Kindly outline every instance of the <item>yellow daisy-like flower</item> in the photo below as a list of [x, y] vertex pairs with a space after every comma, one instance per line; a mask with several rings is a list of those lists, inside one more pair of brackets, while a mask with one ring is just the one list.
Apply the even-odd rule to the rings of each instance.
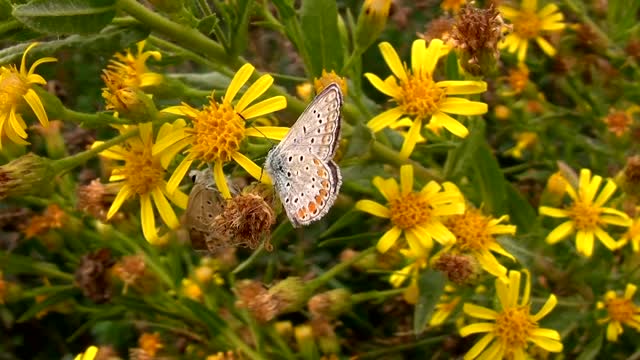
[[162, 82], [162, 75], [155, 73], [149, 71], [146, 65], [146, 61], [151, 57], [158, 61], [162, 58], [161, 53], [157, 51], [143, 51], [145, 45], [145, 41], [137, 42], [137, 54], [133, 55], [128, 48], [125, 53], [117, 53], [114, 55], [115, 59], [110, 60], [110, 63], [107, 67], [108, 72], [118, 73], [123, 79], [123, 86], [141, 88], [156, 85]]
[[536, 315], [530, 314], [530, 278], [527, 272], [527, 279], [522, 299], [519, 303], [521, 273], [516, 271], [509, 271], [508, 280], [497, 278], [495, 284], [500, 307], [498, 311], [465, 302], [463, 312], [472, 317], [485, 320], [492, 320], [492, 322], [481, 322], [465, 326], [460, 331], [461, 336], [465, 337], [477, 333], [487, 333], [465, 354], [464, 360], [478, 359], [506, 359], [525, 360], [529, 341], [549, 352], [561, 352], [563, 347], [559, 333], [555, 330], [538, 327], [538, 321], [551, 312], [558, 302], [553, 293]]
[[[167, 183], [164, 179], [168, 165], [185, 144], [179, 142], [159, 149], [159, 144], [176, 133], [184, 131], [185, 124], [184, 120], [180, 119], [171, 124], [163, 124], [158, 132], [155, 144], [153, 140], [153, 132], [151, 123], [144, 123], [139, 125], [139, 135], [128, 140], [121, 146], [114, 146], [100, 153], [105, 158], [124, 161], [124, 165], [114, 168], [109, 181], [116, 182], [121, 186], [107, 214], [107, 219], [111, 218], [129, 197], [139, 196], [140, 200], [142, 229], [145, 237], [151, 244], [160, 242], [156, 228], [153, 206], [154, 204], [162, 220], [169, 228], [174, 229], [180, 228], [180, 223], [168, 199], [180, 208], [185, 209], [188, 201], [188, 196], [179, 190], [169, 192]], [[119, 129], [123, 133], [135, 128], [134, 126], [123, 126]], [[101, 143], [97, 141], [94, 146]]]
[[378, 240], [377, 250], [383, 253], [390, 249], [403, 234], [410, 248], [417, 254], [425, 254], [433, 245], [433, 239], [442, 244], [448, 244], [455, 241], [455, 236], [442, 223], [442, 217], [463, 213], [465, 208], [464, 198], [457, 187], [452, 183], [446, 182], [441, 185], [432, 180], [418, 192], [413, 191], [413, 167], [409, 165], [403, 165], [400, 170], [400, 187], [394, 178], [384, 179], [376, 176], [372, 181], [374, 185], [387, 201], [387, 207], [371, 200], [361, 200], [356, 203], [356, 208], [376, 216], [389, 219], [393, 226]]
[[253, 101], [266, 92], [273, 82], [273, 78], [269, 75], [263, 75], [255, 83], [250, 86], [237, 102], [233, 106], [232, 102], [240, 89], [248, 80], [255, 68], [249, 64], [245, 64], [238, 71], [231, 81], [223, 99], [220, 103], [211, 97], [208, 105], [198, 110], [186, 104], [169, 108], [163, 111], [187, 116], [193, 123], [192, 127], [188, 127], [176, 132], [159, 145], [158, 151], [177, 143], [187, 146], [187, 155], [178, 166], [170, 178], [168, 188], [170, 193], [176, 189], [193, 162], [197, 160], [207, 163], [213, 163], [214, 180], [224, 197], [230, 198], [231, 194], [223, 172], [223, 165], [233, 160], [255, 178], [261, 180], [266, 183], [270, 183], [268, 176], [260, 167], [239, 151], [245, 137], [250, 136], [280, 140], [285, 136], [289, 129], [285, 127], [259, 126], [253, 126], [245, 128], [247, 120], [286, 108], [286, 99], [282, 96], [272, 97], [249, 106]]
[[534, 40], [547, 55], [551, 57], [555, 56], [556, 50], [549, 42], [543, 38], [543, 33], [548, 32], [559, 31], [565, 28], [566, 24], [562, 22], [564, 18], [557, 5], [552, 3], [548, 4], [538, 11], [537, 8], [537, 0], [523, 0], [519, 10], [508, 6], [502, 5], [497, 7], [506, 19], [510, 20], [513, 25], [513, 33], [506, 36], [504, 40], [499, 46], [501, 48], [506, 48], [509, 53], [517, 53], [517, 59], [521, 62], [525, 60], [529, 41]]
[[623, 212], [612, 208], [604, 207], [606, 203], [613, 195], [617, 187], [610, 178], [598, 196], [598, 191], [603, 179], [599, 176], [591, 177], [591, 170], [582, 168], [579, 178], [579, 183], [577, 191], [567, 183], [566, 191], [573, 201], [571, 205], [564, 209], [542, 206], [539, 210], [540, 214], [557, 218], [570, 218], [547, 235], [546, 240], [549, 244], [554, 244], [566, 238], [576, 232], [576, 246], [579, 253], [588, 257], [592, 256], [595, 236], [609, 249], [616, 250], [620, 245], [602, 228], [607, 225], [614, 225], [626, 227], [631, 225], [631, 219]]
[[[20, 113], [17, 112], [20, 105], [26, 102], [38, 119], [42, 126], [47, 127], [49, 123], [48, 117], [41, 100], [31, 86], [34, 84], [46, 85], [46, 81], [43, 77], [35, 73], [36, 67], [41, 64], [48, 62], [53, 62], [58, 60], [52, 57], [47, 57], [36, 60], [31, 67], [27, 69], [26, 62], [26, 57], [29, 51], [39, 43], [32, 43], [26, 49], [22, 57], [20, 68], [18, 70], [15, 65], [4, 66], [0, 67], [0, 140], [2, 135], [6, 135], [8, 139], [17, 144], [25, 145], [30, 144], [24, 140], [28, 137], [25, 131], [27, 126]], [[0, 150], [2, 145], [0, 141]]]
[[397, 106], [381, 113], [369, 121], [367, 125], [375, 132], [380, 131], [389, 126], [405, 114], [413, 119], [412, 127], [402, 146], [401, 155], [406, 158], [411, 154], [423, 124], [438, 128], [443, 127], [457, 136], [465, 137], [469, 134], [466, 127], [447, 114], [470, 115], [477, 115], [486, 113], [488, 109], [487, 104], [458, 97], [449, 97], [453, 95], [461, 95], [476, 94], [486, 91], [487, 85], [482, 81], [442, 81], [436, 82], [432, 76], [439, 58], [447, 53], [448, 49], [441, 40], [437, 39], [432, 40], [427, 48], [425, 40], [419, 39], [413, 42], [411, 57], [411, 69], [407, 68], [391, 45], [386, 42], [379, 44], [380, 51], [394, 76], [387, 77], [384, 81], [372, 73], [365, 73], [368, 80], [381, 92], [393, 98]]
[[617, 341], [619, 335], [623, 334], [623, 324], [633, 328], [637, 331], [640, 331], [640, 307], [634, 304], [632, 300], [637, 288], [634, 284], [627, 284], [625, 291], [624, 296], [619, 298], [615, 291], [608, 291], [604, 297], [604, 302], [599, 301], [597, 304], [597, 309], [606, 309], [608, 314], [606, 318], [597, 321], [601, 324], [609, 323], [607, 327], [607, 339], [613, 342]]
[[534, 146], [538, 141], [538, 137], [537, 133], [533, 132], [523, 132], [516, 135], [516, 145], [512, 148], [505, 151], [505, 154], [510, 155], [515, 158], [522, 159], [523, 155], [523, 151], [529, 148]]
[[458, 306], [462, 298], [460, 296], [456, 296], [452, 295], [456, 290], [456, 288], [450, 285], [446, 285], [444, 291], [446, 292], [440, 298], [439, 303], [435, 305], [434, 311], [429, 323], [430, 326], [437, 326], [442, 325]]
[[494, 256], [493, 252], [503, 255], [515, 262], [515, 258], [496, 241], [495, 235], [514, 235], [516, 231], [516, 226], [512, 225], [506, 225], [501, 223], [508, 220], [508, 216], [504, 215], [497, 219], [484, 215], [477, 209], [471, 207], [467, 207], [465, 213], [458, 215], [453, 215], [446, 220], [445, 225], [456, 237], [456, 241], [442, 250], [441, 252], [468, 253], [475, 257], [485, 271], [495, 276], [506, 279], [507, 270]]
[[630, 241], [632, 248], [633, 252], [640, 252], [640, 218], [636, 218], [632, 223], [626, 233], [622, 237], [622, 238], [619, 242], [623, 245]]
[[408, 249], [401, 249], [400, 252], [410, 263], [400, 270], [392, 273], [389, 279], [390, 284], [395, 288], [397, 288], [403, 285], [408, 278], [410, 280], [410, 284], [403, 293], [403, 296], [406, 302], [412, 304], [416, 304], [419, 294], [419, 290], [417, 280], [421, 270], [427, 267], [428, 263], [428, 253], [422, 252], [416, 252], [410, 248]]
[[93, 360], [96, 358], [98, 351], [98, 347], [92, 345], [83, 353], [77, 355], [74, 359], [75, 360]]

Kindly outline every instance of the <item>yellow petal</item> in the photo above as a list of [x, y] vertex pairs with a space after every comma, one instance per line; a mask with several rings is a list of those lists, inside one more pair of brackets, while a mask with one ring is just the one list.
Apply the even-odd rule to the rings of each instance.
[[520, 44], [519, 45], [517, 56], [518, 61], [520, 62], [524, 62], [526, 55], [528, 47], [528, 42], [525, 40], [521, 40]]
[[427, 52], [426, 47], [426, 41], [422, 39], [418, 39], [413, 42], [411, 52], [411, 65], [413, 73], [422, 76], [425, 74], [425, 66], [429, 61]]
[[379, 44], [379, 48], [382, 54], [385, 61], [394, 75], [401, 80], [406, 81], [407, 75], [404, 66], [399, 57], [397, 53], [391, 45], [387, 42], [383, 42]]
[[33, 89], [29, 89], [23, 97], [36, 115], [39, 121], [43, 127], [47, 127], [49, 124], [49, 122], [47, 114], [40, 99], [36, 93]]
[[422, 122], [421, 118], [417, 118], [412, 124], [406, 137], [404, 140], [400, 153], [400, 157], [404, 159], [408, 159], [414, 149], [417, 142], [421, 136], [420, 131], [422, 127]]
[[452, 133], [457, 136], [463, 138], [467, 136], [469, 132], [467, 128], [455, 119], [448, 115], [440, 111], [432, 115], [432, 121], [435, 121], [441, 126], [445, 128]]
[[542, 37], [539, 36], [535, 38], [536, 43], [540, 46], [544, 53], [550, 57], [554, 57], [556, 53], [555, 49], [547, 40]]
[[544, 215], [556, 218], [565, 218], [569, 216], [569, 212], [565, 210], [561, 209], [544, 206], [539, 207], [539, 214]]
[[463, 307], [463, 311], [468, 315], [475, 318], [489, 320], [495, 320], [499, 314], [497, 312], [491, 309], [473, 304], [469, 303], [465, 303]]
[[365, 76], [376, 89], [388, 96], [395, 98], [399, 97], [399, 93], [397, 88], [393, 87], [391, 84], [384, 81], [374, 74], [370, 73], [365, 73]]
[[488, 106], [486, 103], [471, 101], [467, 99], [459, 98], [450, 98], [448, 97], [438, 105], [438, 109], [443, 112], [447, 113], [463, 115], [478, 115], [486, 113], [488, 110]]
[[247, 81], [250, 77], [254, 70], [254, 66], [248, 63], [240, 68], [234, 76], [229, 85], [226, 92], [223, 101], [231, 103], [239, 90]]
[[384, 234], [379, 240], [377, 244], [377, 248], [379, 252], [384, 253], [392, 247], [396, 241], [400, 236], [403, 231], [399, 228], [394, 226]]
[[363, 211], [378, 217], [386, 218], [390, 218], [390, 210], [386, 207], [374, 201], [365, 199], [366, 200], [360, 200], [355, 204], [355, 208], [361, 211]]
[[194, 161], [187, 156], [177, 167], [174, 171], [169, 180], [167, 186], [167, 191], [170, 195], [176, 190], [188, 170], [193, 162]]
[[[492, 332], [495, 328], [495, 323], [473, 323], [475, 324], [468, 325], [460, 329], [460, 335], [463, 337], [473, 334], [477, 333]], [[467, 304], [464, 304], [463, 310], [466, 311]]]
[[401, 194], [404, 196], [408, 195], [413, 189], [413, 169], [412, 165], [402, 165], [400, 169], [400, 174]]
[[241, 153], [236, 151], [236, 152], [232, 154], [232, 158], [244, 169], [252, 176], [256, 179], [260, 181], [265, 184], [271, 184], [271, 180], [268, 176], [264, 176], [264, 172], [263, 172], [262, 168], [257, 165], [250, 159]]
[[491, 333], [489, 333], [485, 335], [464, 355], [464, 360], [471, 360], [477, 358], [485, 349], [492, 340], [494, 340], [494, 335]]
[[116, 196], [107, 214], [107, 220], [109, 220], [120, 208], [126, 199], [130, 197], [132, 190], [130, 186], [125, 184], [119, 191]]
[[594, 244], [594, 233], [589, 231], [578, 231], [576, 235], [576, 246], [578, 253], [585, 255], [587, 257], [591, 257], [593, 252]]
[[167, 188], [167, 183], [163, 181], [163, 190], [164, 194], [168, 197], [170, 201], [180, 208], [185, 210], [188, 204], [188, 195], [187, 195], [178, 189], [177, 189], [171, 194], [168, 193]]
[[232, 197], [223, 171], [223, 165], [221, 161], [215, 161], [213, 169], [213, 173], [215, 182], [223, 197], [227, 199]]
[[271, 139], [276, 140], [282, 140], [290, 130], [290, 128], [286, 127], [263, 126], [259, 126], [255, 127], [251, 126], [245, 129], [245, 136], [259, 137]]
[[155, 224], [155, 218], [151, 201], [149, 194], [140, 194], [141, 216], [141, 221], [144, 238], [148, 241], [153, 244], [158, 241], [158, 236]]
[[382, 130], [387, 127], [403, 115], [403, 111], [400, 107], [396, 107], [385, 111], [379, 114], [370, 120], [366, 125], [375, 132], [378, 132]]
[[267, 90], [273, 83], [273, 77], [269, 75], [263, 75], [255, 82], [251, 85], [243, 95], [235, 106], [235, 110], [240, 113], [252, 102], [267, 91]]
[[399, 197], [399, 188], [397, 182], [393, 179], [383, 179], [380, 177], [376, 176], [372, 181], [373, 184], [388, 202]]
[[426, 48], [425, 60], [421, 71], [425, 74], [432, 75], [438, 62], [441, 51], [443, 44], [442, 40], [438, 39], [434, 39], [430, 41], [427, 50]]
[[287, 105], [286, 98], [283, 96], [276, 96], [264, 100], [253, 105], [244, 110], [241, 114], [245, 119], [249, 119], [257, 117], [277, 111], [284, 109]]
[[162, 192], [160, 188], [155, 187], [151, 193], [152, 198], [161, 217], [164, 222], [170, 229], [176, 229], [181, 226], [173, 209]]
[[[534, 334], [538, 330], [544, 330], [542, 329], [536, 329], [530, 338], [531, 341], [545, 350], [551, 352], [562, 352], [563, 346], [561, 342], [556, 340], [551, 339], [545, 336], [538, 336]], [[558, 332], [554, 330], [549, 330], [556, 333]]]
[[436, 83], [436, 86], [446, 89], [446, 95], [461, 95], [476, 94], [484, 92], [487, 90], [487, 83], [483, 81], [440, 81]]

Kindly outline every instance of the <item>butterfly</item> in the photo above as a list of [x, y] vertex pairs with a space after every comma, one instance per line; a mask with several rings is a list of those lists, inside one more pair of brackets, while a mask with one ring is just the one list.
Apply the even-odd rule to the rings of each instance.
[[342, 180], [339, 167], [333, 160], [340, 139], [341, 121], [341, 108], [343, 101], [342, 93], [338, 84], [332, 83], [319, 93], [300, 116], [280, 143], [268, 153], [265, 163], [265, 170], [272, 180], [288, 217], [294, 227], [306, 225], [321, 219], [331, 208], [338, 194]]

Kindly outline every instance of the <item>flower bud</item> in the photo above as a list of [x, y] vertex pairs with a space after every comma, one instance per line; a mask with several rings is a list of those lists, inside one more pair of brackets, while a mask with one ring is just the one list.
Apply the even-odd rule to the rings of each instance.
[[351, 298], [351, 292], [346, 289], [340, 288], [342, 289], [336, 289], [314, 295], [308, 302], [309, 311], [311, 312], [312, 316], [333, 319], [350, 310], [352, 305]]
[[388, 18], [392, 0], [365, 0], [358, 18], [356, 26], [356, 47], [362, 51], [366, 50], [370, 45], [374, 43], [384, 29]]
[[50, 194], [54, 183], [52, 180], [56, 174], [55, 170], [52, 165], [52, 162], [45, 158], [40, 157], [32, 153], [29, 153], [14, 160], [7, 164], [0, 166], [0, 199], [25, 195], [42, 195]]
[[268, 292], [279, 301], [279, 314], [298, 311], [303, 307], [311, 295], [310, 291], [301, 277], [289, 277], [274, 285]]

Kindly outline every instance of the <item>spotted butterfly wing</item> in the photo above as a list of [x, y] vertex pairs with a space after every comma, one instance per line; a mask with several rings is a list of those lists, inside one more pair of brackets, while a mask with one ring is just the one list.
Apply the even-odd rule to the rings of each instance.
[[224, 199], [216, 187], [211, 174], [211, 170], [192, 170], [189, 175], [195, 183], [189, 196], [186, 212], [186, 224], [193, 247], [197, 250], [207, 250], [211, 251], [211, 245], [222, 242], [224, 238], [221, 234], [216, 234], [212, 226], [213, 219], [223, 211], [224, 203]]
[[341, 90], [337, 84], [331, 84], [319, 94], [315, 98], [300, 116], [287, 135], [269, 154], [266, 161], [266, 170], [274, 181], [274, 185], [279, 195], [286, 212], [292, 224], [296, 227], [309, 224], [320, 219], [329, 211], [337, 196], [341, 183], [341, 175], [339, 167], [332, 159], [339, 143], [341, 126], [341, 118], [340, 113], [343, 100]]

